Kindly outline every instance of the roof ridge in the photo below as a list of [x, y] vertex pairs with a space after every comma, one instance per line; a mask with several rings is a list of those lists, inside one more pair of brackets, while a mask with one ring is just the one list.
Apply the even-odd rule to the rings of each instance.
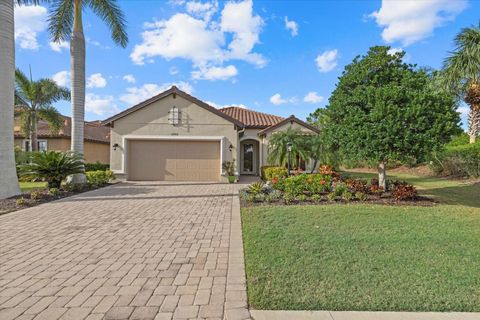
[[258, 113], [256, 114], [266, 115], [279, 118], [285, 119], [286, 118], [278, 115], [276, 115], [269, 113], [263, 112], [255, 110], [244, 108], [236, 106], [226, 106], [228, 107], [223, 107], [217, 110], [223, 111], [221, 110], [228, 109], [232, 109], [243, 110], [249, 112]]

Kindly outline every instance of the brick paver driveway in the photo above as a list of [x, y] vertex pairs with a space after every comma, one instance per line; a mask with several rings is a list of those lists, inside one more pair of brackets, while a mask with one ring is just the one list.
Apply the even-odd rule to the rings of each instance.
[[237, 186], [224, 184], [152, 183], [124, 183], [32, 208], [0, 216], [0, 320], [15, 319], [146, 319], [195, 318], [222, 319], [247, 318], [243, 260], [238, 209], [238, 199], [234, 195]]

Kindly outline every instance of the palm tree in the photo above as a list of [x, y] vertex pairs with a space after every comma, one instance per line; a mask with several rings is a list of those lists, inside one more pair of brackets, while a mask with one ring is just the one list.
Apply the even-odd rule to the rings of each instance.
[[324, 135], [320, 133], [321, 134], [317, 134], [305, 137], [308, 145], [308, 149], [309, 158], [313, 159], [314, 161], [311, 171], [312, 174], [319, 163], [323, 165], [331, 165], [335, 167], [338, 163], [338, 159], [336, 154], [333, 149], [333, 146], [329, 143]]
[[15, 98], [16, 102], [15, 113], [17, 113], [21, 121], [21, 127], [25, 137], [29, 137], [30, 141], [30, 151], [38, 151], [37, 138], [37, 123], [40, 119], [47, 122], [52, 133], [57, 133], [61, 127], [63, 119], [61, 114], [51, 105], [61, 99], [70, 100], [70, 93], [68, 89], [57, 85], [52, 79], [44, 79], [33, 81], [30, 73], [30, 80], [21, 70], [17, 69], [15, 73], [15, 81], [16, 85], [15, 92]]
[[14, 5], [29, 4], [37, 4], [39, 0], [1, 0], [0, 3], [0, 182], [0, 199], [6, 198], [20, 194], [20, 192], [16, 170], [14, 154], [14, 138], [13, 134], [14, 118], [14, 88], [15, 66], [14, 24]]
[[468, 133], [470, 137], [470, 143], [475, 143], [478, 134], [480, 130], [480, 25], [477, 27], [464, 28], [455, 38], [456, 48], [444, 62], [442, 78], [447, 87], [463, 98], [466, 103], [470, 106], [469, 119], [469, 129]]
[[289, 127], [287, 130], [274, 133], [270, 139], [269, 144], [269, 153], [268, 160], [270, 164], [286, 165], [288, 160], [288, 151], [287, 147], [288, 143], [291, 143], [291, 164], [294, 168], [298, 166], [298, 158], [308, 159], [309, 155], [309, 148], [307, 140], [304, 134], [300, 130]]
[[[113, 41], [122, 47], [126, 47], [128, 40], [125, 23], [124, 15], [115, 0], [51, 0], [52, 5], [49, 20], [49, 30], [52, 36], [53, 41], [57, 42], [70, 40], [71, 68], [71, 79], [72, 97], [71, 101], [72, 109], [72, 129], [71, 150], [83, 155], [84, 131], [85, 95], [85, 42], [82, 19], [82, 11], [88, 7], [106, 23], [110, 30]], [[86, 179], [84, 174], [78, 174], [72, 177], [72, 183], [84, 183]]]

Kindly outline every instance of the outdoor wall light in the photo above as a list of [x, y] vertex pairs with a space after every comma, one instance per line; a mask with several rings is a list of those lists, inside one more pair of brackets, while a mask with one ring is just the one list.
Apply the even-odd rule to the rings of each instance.
[[116, 143], [113, 145], [113, 149], [115, 152], [117, 148], [120, 147], [118, 143]]
[[233, 146], [231, 143], [229, 146], [229, 151], [231, 152], [233, 150]]

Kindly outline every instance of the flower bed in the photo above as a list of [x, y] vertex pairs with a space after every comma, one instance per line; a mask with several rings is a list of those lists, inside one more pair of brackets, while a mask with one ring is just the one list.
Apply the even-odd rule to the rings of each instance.
[[273, 167], [266, 169], [267, 182], [257, 182], [240, 191], [240, 197], [244, 205], [261, 204], [283, 204], [352, 202], [405, 203], [413, 202], [420, 204], [432, 203], [431, 200], [419, 196], [415, 187], [403, 181], [388, 181], [388, 191], [378, 186], [378, 179], [367, 180], [353, 177], [345, 177], [334, 171], [332, 167], [328, 166], [321, 166], [319, 172], [315, 174], [306, 174], [304, 173], [287, 177], [282, 169]]

